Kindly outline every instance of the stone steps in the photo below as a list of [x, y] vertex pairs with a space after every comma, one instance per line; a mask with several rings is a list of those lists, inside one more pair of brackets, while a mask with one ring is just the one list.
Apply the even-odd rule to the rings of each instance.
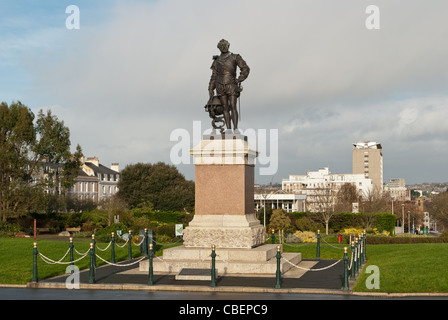
[[[216, 249], [215, 267], [218, 271], [218, 275], [229, 274], [266, 274], [275, 275], [277, 268], [277, 260], [276, 255], [277, 249], [277, 245], [265, 245], [251, 249]], [[153, 272], [179, 273], [183, 268], [192, 269], [211, 269], [211, 250], [208, 248], [193, 248], [177, 247], [165, 250], [162, 258], [157, 257], [153, 261]], [[293, 267], [291, 263], [297, 265], [301, 260], [301, 253], [282, 253], [282, 259], [280, 265], [280, 269], [282, 273], [286, 272]], [[139, 271], [148, 271], [148, 259], [140, 262]], [[285, 259], [291, 262], [284, 261]]]

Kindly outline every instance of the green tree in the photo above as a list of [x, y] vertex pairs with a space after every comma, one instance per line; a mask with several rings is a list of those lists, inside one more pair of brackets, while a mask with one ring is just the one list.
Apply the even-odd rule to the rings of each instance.
[[194, 182], [186, 180], [184, 176], [173, 166], [160, 162], [154, 164], [148, 164], [139, 163], [127, 166], [121, 173], [121, 179], [118, 184], [119, 190], [119, 195], [128, 203], [131, 208], [135, 208], [144, 202], [152, 203], [154, 210], [192, 211], [194, 207]]
[[45, 191], [53, 191], [53, 193], [61, 193], [59, 186], [67, 188], [73, 185], [80, 163], [79, 155], [81, 151], [79, 145], [74, 156], [70, 153], [69, 129], [48, 110], [46, 114], [41, 110], [35, 123], [35, 116], [31, 110], [20, 102], [13, 103], [9, 106], [4, 101], [0, 105], [0, 217], [3, 222], [9, 217], [14, 217], [35, 209], [43, 202], [42, 198]]
[[272, 213], [269, 224], [271, 228], [278, 229], [283, 229], [287, 228], [291, 226], [291, 220], [285, 213], [282, 209], [274, 209]]

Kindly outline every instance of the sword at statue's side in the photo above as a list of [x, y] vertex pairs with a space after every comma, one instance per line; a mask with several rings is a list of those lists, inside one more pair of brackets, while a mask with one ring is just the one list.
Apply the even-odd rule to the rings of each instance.
[[239, 88], [238, 103], [238, 117], [240, 122], [241, 120], [241, 103], [240, 99], [241, 95], [240, 93], [242, 92], [243, 88], [241, 85], [241, 82], [238, 83]]

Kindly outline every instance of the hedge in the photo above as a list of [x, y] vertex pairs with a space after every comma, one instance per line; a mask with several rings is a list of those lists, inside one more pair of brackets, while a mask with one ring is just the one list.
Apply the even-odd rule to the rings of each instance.
[[[329, 222], [329, 229], [333, 230], [334, 232], [338, 232], [346, 228], [356, 227], [359, 228], [364, 228], [362, 216], [366, 213], [355, 213], [348, 212], [344, 213], [340, 213], [334, 214], [331, 218]], [[396, 215], [389, 213], [376, 213], [372, 214], [376, 217], [374, 223], [373, 228], [375, 228], [380, 232], [385, 230], [393, 234], [395, 226], [396, 219]], [[296, 219], [304, 217], [308, 218], [314, 221], [318, 221], [319, 213], [299, 212], [294, 212], [290, 213], [287, 213], [291, 218], [293, 225], [294, 225]]]
[[406, 244], [429, 243], [448, 243], [448, 238], [440, 237], [433, 237], [429, 236], [427, 237], [423, 236], [413, 237], [389, 237], [375, 236], [371, 236], [367, 235], [366, 240], [366, 244]]

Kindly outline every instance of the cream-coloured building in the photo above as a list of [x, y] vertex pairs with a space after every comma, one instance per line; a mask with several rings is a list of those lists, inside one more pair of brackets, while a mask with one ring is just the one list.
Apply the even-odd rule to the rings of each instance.
[[118, 163], [113, 163], [110, 168], [107, 167], [99, 163], [99, 159], [95, 156], [90, 158], [82, 159], [83, 163], [80, 172], [75, 180], [75, 184], [69, 192], [69, 194], [83, 200], [89, 199], [96, 203], [102, 200], [108, 199], [118, 192], [118, 183], [120, 179], [120, 169]]
[[390, 179], [388, 183], [384, 186], [384, 191], [389, 193], [390, 197], [393, 197], [394, 200], [399, 201], [410, 201], [411, 199], [410, 190], [407, 189], [405, 185], [405, 179], [401, 178], [396, 178], [398, 179]]
[[368, 141], [363, 142], [358, 142], [353, 144], [352, 159], [352, 170], [353, 174], [362, 174], [368, 179], [372, 179], [373, 188], [381, 193], [383, 190], [383, 162], [382, 147], [380, 143]]
[[282, 190], [285, 192], [303, 194], [307, 196], [307, 209], [310, 211], [317, 211], [328, 210], [334, 207], [337, 193], [342, 186], [347, 183], [351, 184], [355, 186], [360, 196], [364, 196], [370, 193], [372, 188], [372, 179], [365, 178], [364, 174], [332, 174], [328, 167], [319, 169], [318, 171], [310, 171], [305, 175], [290, 175], [288, 179], [282, 179]]

